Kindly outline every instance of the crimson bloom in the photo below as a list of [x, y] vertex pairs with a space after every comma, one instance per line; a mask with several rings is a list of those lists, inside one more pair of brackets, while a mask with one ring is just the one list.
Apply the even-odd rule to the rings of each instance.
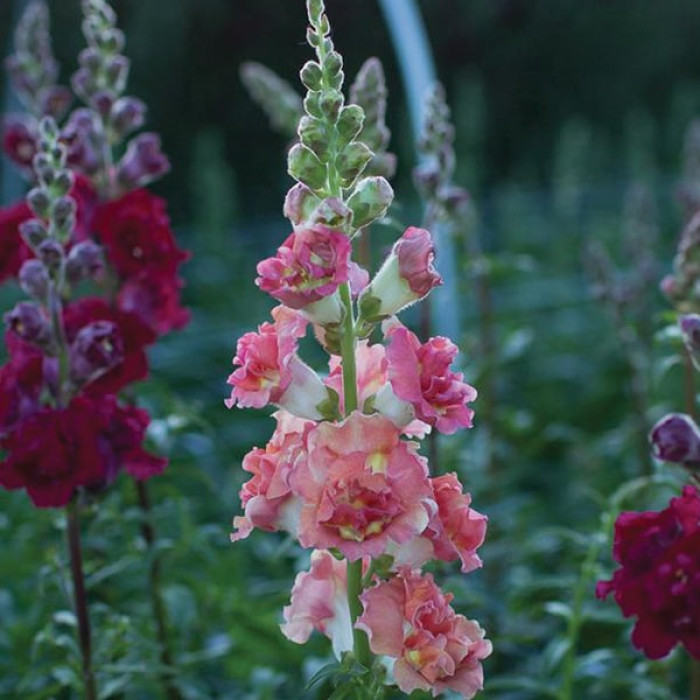
[[600, 581], [596, 588], [596, 596], [603, 598], [612, 593], [624, 616], [637, 617], [632, 634], [632, 643], [649, 658], [656, 659], [666, 656], [677, 643], [682, 643], [693, 657], [700, 659], [700, 493], [694, 486], [685, 486], [682, 496], [671, 499], [668, 508], [658, 511], [621, 513], [615, 524], [613, 556], [620, 565], [610, 581]]
[[12, 206], [5, 208], [0, 208], [0, 282], [11, 278], [16, 277], [24, 261], [29, 259], [33, 254], [20, 235], [19, 228], [20, 224], [34, 217], [26, 202], [23, 201]]
[[113, 396], [94, 398], [78, 395], [66, 408], [58, 409], [43, 407], [15, 425], [13, 429], [0, 438], [0, 447], [8, 453], [6, 459], [0, 463], [0, 485], [8, 489], [25, 488], [37, 507], [61, 507], [66, 505], [77, 487], [98, 488], [112, 480], [121, 466], [138, 478], [147, 478], [162, 471], [167, 462], [144, 451], [141, 445], [149, 419], [144, 410], [120, 407]]

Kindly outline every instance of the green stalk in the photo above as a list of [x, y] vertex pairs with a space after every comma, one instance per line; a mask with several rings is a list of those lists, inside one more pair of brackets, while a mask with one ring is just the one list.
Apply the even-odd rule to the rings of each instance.
[[[345, 416], [349, 416], [358, 406], [356, 355], [355, 354], [357, 340], [355, 330], [355, 323], [349, 283], [344, 283], [340, 288], [340, 294], [345, 313], [342, 327], [341, 346], [343, 389]], [[353, 627], [354, 651], [356, 660], [364, 666], [369, 667], [371, 663], [371, 655], [368, 639], [364, 631], [354, 628], [355, 623], [362, 611], [362, 607], [359, 597], [362, 592], [362, 559], [353, 562], [347, 561], [347, 591], [351, 620]]]

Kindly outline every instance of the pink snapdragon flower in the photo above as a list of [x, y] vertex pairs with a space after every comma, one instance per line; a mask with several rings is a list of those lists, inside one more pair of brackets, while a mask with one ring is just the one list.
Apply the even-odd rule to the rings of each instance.
[[291, 604], [283, 609], [285, 622], [280, 626], [283, 634], [292, 641], [303, 645], [315, 629], [331, 639], [335, 656], [340, 660], [342, 653], [353, 650], [353, 634], [347, 594], [347, 562], [338, 560], [325, 550], [314, 550], [311, 555], [310, 571], [297, 574], [291, 596]]
[[335, 547], [352, 562], [367, 555], [375, 557], [386, 552], [390, 543], [402, 544], [424, 531], [436, 507], [428, 479], [427, 461], [417, 453], [417, 444], [401, 440], [399, 431], [389, 420], [377, 413], [369, 416], [354, 412], [340, 424], [325, 422], [320, 424], [309, 433], [309, 460], [299, 466], [290, 477], [291, 488], [304, 500], [299, 525], [299, 540], [303, 547], [327, 548]]
[[451, 434], [462, 428], [471, 428], [474, 411], [465, 405], [478, 397], [475, 388], [464, 382], [462, 373], [453, 372], [450, 367], [459, 352], [457, 346], [448, 339], [440, 336], [432, 338], [422, 345], [418, 338], [399, 322], [395, 320], [384, 325], [385, 333], [389, 341], [386, 352], [388, 363], [388, 375], [393, 393], [400, 399], [412, 405], [417, 418], [433, 426], [442, 433]]
[[396, 314], [401, 310], [425, 297], [434, 287], [442, 284], [442, 279], [433, 266], [434, 256], [434, 246], [430, 233], [425, 229], [410, 226], [395, 244], [374, 278], [362, 294], [360, 300], [361, 317], [370, 322], [375, 322]]
[[394, 658], [393, 673], [397, 685], [406, 694], [418, 689], [432, 692], [433, 697], [450, 689], [464, 698], [472, 698], [483, 686], [483, 672], [481, 661], [490, 655], [492, 647], [478, 623], [455, 613], [450, 605], [453, 595], [441, 592], [430, 574], [423, 575], [404, 569], [395, 577], [364, 591], [360, 598], [365, 610], [355, 625], [367, 633], [372, 652]]
[[304, 459], [306, 455], [307, 436], [314, 422], [298, 418], [281, 409], [274, 414], [277, 421], [277, 427], [265, 448], [254, 448], [243, 458], [242, 468], [254, 476], [241, 487], [240, 496], [245, 515], [234, 518], [234, 527], [238, 530], [231, 535], [232, 542], [246, 538], [254, 527], [267, 531], [275, 531], [282, 529], [295, 533], [297, 529], [298, 511], [301, 506], [299, 499], [292, 493], [288, 482], [290, 473], [300, 459]]
[[[363, 408], [367, 406], [388, 417], [396, 426], [401, 428], [403, 434], [409, 437], [423, 438], [430, 430], [430, 426], [416, 419], [412, 406], [395, 396], [388, 381], [388, 366], [385, 347], [380, 344], [370, 345], [368, 341], [362, 340], [357, 345], [356, 356], [358, 405]], [[344, 410], [342, 371], [342, 357], [331, 355], [329, 362], [330, 372], [324, 383], [340, 395], [340, 409]]]
[[307, 320], [299, 313], [280, 305], [271, 311], [275, 323], [263, 323], [256, 332], [247, 333], [239, 339], [233, 364], [240, 366], [228, 378], [227, 383], [233, 386], [230, 398], [224, 402], [228, 408], [235, 406], [260, 408], [270, 403], [281, 406], [299, 417], [318, 420], [324, 417], [324, 406], [328, 404], [332, 410], [333, 397], [315, 372], [297, 356], [298, 341], [306, 332]]
[[278, 249], [276, 256], [265, 259], [258, 264], [257, 269], [259, 276], [256, 280], [257, 285], [276, 299], [291, 308], [303, 311], [313, 320], [319, 323], [339, 322], [342, 318], [342, 306], [335, 293], [339, 286], [349, 280], [351, 247], [350, 239], [343, 233], [319, 224], [308, 227], [295, 229]]

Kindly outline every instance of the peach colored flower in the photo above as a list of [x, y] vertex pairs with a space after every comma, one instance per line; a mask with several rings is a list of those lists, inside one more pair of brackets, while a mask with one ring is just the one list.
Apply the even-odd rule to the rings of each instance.
[[317, 374], [297, 356], [298, 339], [306, 333], [307, 320], [299, 313], [280, 305], [272, 311], [274, 323], [263, 323], [256, 332], [249, 332], [239, 339], [233, 364], [240, 366], [228, 378], [227, 383], [233, 386], [230, 398], [224, 402], [230, 408], [234, 406], [260, 408], [269, 403], [276, 404], [303, 418], [318, 420], [326, 416], [322, 406], [334, 400]]
[[367, 633], [373, 653], [394, 658], [393, 673], [396, 683], [403, 692], [410, 693], [416, 689], [430, 691], [435, 696], [448, 690], [456, 692], [463, 698], [472, 698], [483, 686], [483, 672], [481, 661], [491, 654], [492, 647], [479, 624], [455, 613], [450, 605], [453, 595], [441, 592], [430, 574], [423, 575], [404, 569], [395, 577], [364, 591], [361, 597], [364, 611], [355, 625]]
[[335, 656], [340, 659], [343, 652], [351, 651], [353, 647], [353, 633], [347, 595], [347, 560], [339, 561], [326, 550], [314, 550], [311, 555], [310, 571], [297, 574], [292, 591], [290, 605], [285, 607], [283, 611], [285, 622], [280, 626], [283, 633], [290, 640], [300, 644], [305, 643], [315, 629], [331, 639]]
[[379, 270], [360, 298], [360, 312], [363, 319], [370, 322], [375, 322], [393, 315], [424, 297], [436, 286], [442, 284], [442, 279], [433, 266], [434, 248], [431, 236], [427, 230], [414, 227], [409, 227], [395, 244]]
[[288, 482], [290, 473], [298, 462], [306, 458], [306, 445], [308, 433], [314, 424], [310, 421], [300, 419], [280, 409], [274, 415], [278, 424], [268, 444], [264, 449], [255, 447], [243, 458], [242, 468], [254, 476], [241, 487], [240, 496], [245, 515], [235, 517], [234, 522], [235, 531], [231, 536], [232, 541], [246, 538], [254, 527], [267, 531], [287, 530], [296, 534], [298, 511], [300, 506], [299, 499], [292, 493]]
[[401, 440], [399, 431], [389, 420], [378, 414], [367, 416], [355, 411], [341, 423], [321, 423], [308, 434], [309, 459], [295, 470], [289, 479], [292, 488], [303, 500], [299, 526], [299, 540], [303, 547], [336, 548], [352, 562], [366, 555], [375, 557], [384, 553], [390, 544], [407, 542], [425, 529], [435, 508], [428, 477], [426, 460], [417, 454], [417, 444]]
[[473, 410], [465, 404], [476, 399], [477, 393], [474, 387], [464, 382], [462, 373], [453, 372], [450, 367], [458, 352], [457, 346], [448, 339], [440, 336], [432, 338], [422, 345], [417, 337], [399, 322], [395, 320], [385, 325], [385, 332], [389, 342], [386, 352], [388, 364], [388, 376], [393, 391], [400, 399], [409, 403], [413, 406], [417, 418], [435, 427], [441, 432], [450, 435], [459, 429], [472, 426]]
[[488, 518], [471, 508], [471, 495], [463, 493], [463, 488], [454, 472], [431, 479], [434, 497], [439, 509], [423, 534], [432, 542], [434, 549], [434, 557], [440, 560], [449, 562], [459, 558], [462, 564], [461, 571], [467, 573], [482, 566], [482, 561], [476, 553], [477, 548], [484, 542]]
[[[401, 400], [394, 394], [389, 383], [385, 347], [380, 344], [370, 345], [368, 341], [362, 340], [357, 344], [356, 357], [358, 401], [359, 407], [373, 409], [390, 419], [397, 427], [401, 428], [404, 435], [421, 439], [430, 431], [430, 426], [423, 422], [415, 419], [415, 413], [410, 403]], [[337, 392], [340, 398], [340, 409], [344, 410], [342, 375], [342, 362], [340, 356], [331, 356], [329, 362], [330, 372], [324, 383]]]

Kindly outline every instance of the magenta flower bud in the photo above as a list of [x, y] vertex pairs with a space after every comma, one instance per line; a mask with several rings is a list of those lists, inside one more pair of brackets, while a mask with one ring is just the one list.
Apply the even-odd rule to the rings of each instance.
[[127, 151], [119, 163], [117, 169], [117, 178], [126, 189], [133, 189], [143, 186], [167, 173], [170, 168], [170, 164], [167, 158], [160, 150], [160, 137], [154, 133], [144, 133], [132, 139], [128, 146]]
[[123, 343], [116, 324], [108, 321], [95, 321], [82, 328], [76, 336], [70, 348], [70, 378], [74, 384], [81, 386], [96, 379], [114, 367], [122, 361], [124, 356]]
[[83, 108], [73, 111], [62, 131], [61, 137], [68, 149], [67, 158], [69, 164], [75, 166], [88, 175], [95, 173], [101, 166], [101, 155], [99, 130], [95, 122], [95, 118], [90, 110]]
[[130, 133], [138, 129], [143, 125], [145, 120], [146, 106], [142, 101], [132, 97], [121, 97], [112, 106], [110, 116], [110, 125], [113, 131], [123, 138]]
[[35, 249], [39, 247], [44, 240], [46, 240], [48, 234], [45, 224], [39, 219], [34, 218], [22, 222], [19, 226], [20, 235], [30, 248]]
[[4, 315], [4, 319], [7, 329], [23, 340], [43, 348], [49, 346], [51, 339], [51, 330], [49, 322], [43, 314], [38, 306], [29, 302], [20, 302], [9, 312]]
[[51, 271], [57, 270], [63, 260], [64, 252], [62, 245], [55, 240], [51, 239], [46, 239], [37, 248], [37, 255], [41, 262]]
[[28, 192], [26, 196], [26, 200], [29, 206], [36, 215], [44, 218], [48, 218], [48, 210], [51, 202], [47, 191], [42, 187], [35, 187]]
[[128, 77], [130, 62], [125, 56], [117, 55], [110, 59], [105, 68], [105, 73], [108, 84], [114, 93], [119, 94], [124, 91]]
[[30, 296], [38, 300], [45, 300], [48, 295], [50, 280], [48, 272], [46, 268], [42, 262], [36, 259], [31, 259], [24, 262], [19, 272], [19, 282], [22, 289]]
[[69, 223], [74, 219], [77, 208], [75, 200], [71, 197], [67, 196], [62, 196], [55, 201], [52, 206], [52, 217], [58, 227], [62, 229], [66, 228]]
[[94, 76], [89, 69], [84, 68], [80, 68], [71, 76], [71, 85], [75, 93], [82, 98], [87, 101], [96, 88]]
[[361, 319], [368, 322], [375, 322], [395, 314], [426, 296], [434, 287], [442, 284], [442, 279], [433, 266], [434, 248], [431, 236], [427, 230], [414, 227], [409, 227], [395, 244], [369, 286], [363, 292], [359, 301]]
[[689, 468], [700, 469], [700, 431], [691, 417], [685, 414], [673, 413], [665, 416], [653, 426], [649, 438], [654, 456], [661, 460], [681, 464]]
[[100, 277], [104, 270], [104, 257], [102, 248], [92, 241], [84, 241], [72, 247], [66, 261], [66, 265], [65, 269], [68, 280], [73, 284], [85, 279], [96, 279]]
[[307, 220], [311, 213], [320, 202], [319, 198], [305, 185], [299, 182], [290, 189], [287, 194], [285, 199], [283, 211], [285, 217], [289, 219], [296, 227]]
[[114, 93], [108, 90], [99, 90], [93, 94], [90, 103], [100, 115], [104, 118], [108, 117], [109, 114], [115, 101], [115, 97]]
[[40, 99], [40, 106], [42, 113], [51, 116], [56, 119], [60, 119], [67, 111], [73, 99], [71, 92], [65, 86], [51, 86], [41, 91]]
[[99, 50], [93, 47], [87, 47], [80, 52], [78, 56], [78, 61], [81, 67], [92, 73], [97, 73], [101, 66], [101, 56]]

